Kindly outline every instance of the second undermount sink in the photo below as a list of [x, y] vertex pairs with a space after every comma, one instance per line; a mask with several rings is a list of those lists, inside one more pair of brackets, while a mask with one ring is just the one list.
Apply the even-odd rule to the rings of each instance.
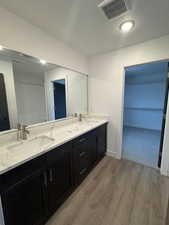
[[23, 154], [31, 154], [33, 152], [37, 152], [43, 149], [43, 147], [50, 145], [54, 140], [54, 139], [44, 135], [42, 136], [36, 137], [28, 140], [19, 142], [12, 145], [8, 146], [8, 153], [13, 156]]
[[67, 131], [69, 133], [75, 133], [81, 131], [82, 131], [91, 127], [97, 124], [99, 121], [95, 120], [87, 119], [89, 120], [85, 119], [80, 122], [78, 122], [74, 125], [68, 128]]
[[77, 132], [84, 131], [82, 130], [86, 128], [86, 125], [81, 122], [77, 123], [76, 125], [72, 126], [70, 126], [67, 130], [67, 132], [71, 134], [71, 133], [74, 134], [79, 133]]

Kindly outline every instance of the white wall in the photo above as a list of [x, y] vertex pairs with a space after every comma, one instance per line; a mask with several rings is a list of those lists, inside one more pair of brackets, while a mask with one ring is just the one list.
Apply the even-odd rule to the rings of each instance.
[[[105, 114], [110, 117], [110, 121], [108, 133], [108, 150], [117, 157], [121, 159], [122, 143], [122, 131], [123, 119], [124, 85], [124, 67], [138, 64], [162, 60], [169, 59], [169, 36], [165, 36], [160, 38], [149, 41], [133, 46], [121, 49], [120, 50], [96, 56], [90, 58], [89, 63], [89, 109], [90, 113], [96, 113]], [[165, 133], [163, 152], [162, 167], [161, 169], [162, 173], [166, 175], [169, 169], [169, 119], [169, 109], [167, 115], [167, 119]]]
[[65, 79], [66, 83], [66, 106], [67, 114], [68, 116], [74, 114], [75, 112], [77, 113], [81, 113], [86, 114], [87, 112], [88, 106], [87, 108], [88, 103], [87, 84], [88, 86], [87, 76], [64, 68], [59, 67], [55, 69], [45, 73], [45, 84], [46, 100], [48, 116], [48, 120], [53, 120], [55, 119], [54, 106], [53, 83], [51, 82], [60, 79]]
[[47, 121], [46, 108], [45, 99], [45, 95], [44, 78], [43, 74], [38, 74], [34, 73], [34, 74], [24, 72], [23, 74], [19, 74], [16, 68], [15, 67], [14, 76], [15, 82], [16, 96], [18, 116], [18, 121], [19, 123], [28, 125]]
[[12, 62], [8, 61], [4, 61], [0, 60], [0, 74], [1, 72], [4, 76], [5, 85], [7, 98], [8, 111], [9, 115], [10, 125], [11, 130], [12, 128], [16, 128], [17, 120], [17, 111], [16, 100], [15, 91], [14, 82], [13, 71], [13, 67]]
[[57, 40], [53, 37], [44, 32], [40, 29], [30, 24], [14, 14], [1, 7], [0, 8], [0, 26], [1, 30], [0, 41], [0, 45], [3, 45], [10, 49], [15, 50], [40, 58], [44, 59], [49, 62], [70, 68], [80, 72], [88, 74], [87, 63], [87, 58], [80, 53], [67, 46], [62, 42]]

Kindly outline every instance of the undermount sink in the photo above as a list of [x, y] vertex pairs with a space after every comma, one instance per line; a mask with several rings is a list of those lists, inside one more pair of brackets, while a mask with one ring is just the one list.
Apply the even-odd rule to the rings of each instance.
[[67, 131], [68, 133], [77, 132], [78, 132], [80, 128], [77, 126], [75, 127], [70, 127]]
[[87, 123], [90, 123], [95, 124], [99, 122], [100, 121], [92, 119], [88, 119], [84, 121]]
[[89, 127], [92, 126], [96, 125], [98, 122], [99, 121], [93, 120], [83, 120], [83, 121], [78, 123], [82, 124], [78, 126], [82, 126], [80, 127], [84, 126], [88, 127], [89, 125]]
[[35, 137], [35, 138], [24, 141], [22, 141], [18, 143], [16, 143], [10, 146], [8, 146], [8, 153], [13, 156], [19, 154], [20, 154], [24, 153], [22, 154], [29, 153], [27, 154], [38, 151], [43, 148], [42, 147], [46, 146], [50, 144], [54, 141], [54, 139], [44, 135], [44, 136]]
[[99, 122], [96, 120], [89, 120], [91, 119], [88, 120], [84, 119], [86, 120], [81, 120], [83, 121], [79, 122], [74, 126], [70, 127], [67, 131], [68, 133], [72, 133], [79, 132], [79, 131], [95, 125]]

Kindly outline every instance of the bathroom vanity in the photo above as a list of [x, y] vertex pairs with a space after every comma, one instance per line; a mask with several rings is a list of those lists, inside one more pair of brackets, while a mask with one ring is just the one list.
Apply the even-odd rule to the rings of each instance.
[[[13, 145], [16, 151], [20, 148], [21, 153], [20, 157], [10, 162], [8, 153], [8, 162], [5, 167], [1, 167], [0, 174], [1, 209], [4, 222], [5, 225], [43, 225], [49, 218], [76, 188], [85, 178], [89, 174], [92, 169], [104, 156], [106, 152], [107, 128], [107, 120], [103, 119], [95, 121], [90, 120], [86, 122], [77, 122], [64, 126], [56, 128], [52, 127], [50, 131], [38, 137], [37, 136], [31, 139], [37, 148], [41, 145], [41, 148], [36, 152], [30, 144], [31, 140], [23, 141], [20, 146]], [[27, 145], [27, 149], [30, 153], [22, 153], [22, 147], [26, 149]], [[8, 146], [8, 152], [10, 151], [11, 146]], [[46, 144], [43, 143], [46, 137]], [[49, 138], [49, 143], [47, 142], [47, 138]]]
[[102, 159], [106, 152], [107, 126], [108, 120], [103, 116], [88, 116], [88, 75], [57, 65], [51, 64], [50, 62], [42, 63], [40, 59], [11, 50], [5, 48], [0, 54], [1, 58], [0, 79], [0, 86], [2, 90], [0, 105], [3, 110], [0, 110], [0, 213], [0, 225], [44, 225], [48, 219], [85, 178], [95, 165]]

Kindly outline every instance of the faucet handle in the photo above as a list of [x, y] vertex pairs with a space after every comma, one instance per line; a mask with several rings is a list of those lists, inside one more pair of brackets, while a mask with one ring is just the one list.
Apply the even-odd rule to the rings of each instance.
[[74, 113], [74, 117], [78, 117], [78, 114], [76, 113]]
[[82, 121], [82, 114], [80, 112], [79, 117], [79, 121]]
[[22, 127], [24, 129], [26, 129], [27, 125], [23, 124]]
[[17, 123], [17, 129], [20, 130], [21, 130], [21, 124], [19, 123]]
[[21, 138], [21, 131], [22, 127], [20, 123], [17, 123], [17, 140], [18, 142]]
[[22, 130], [28, 134], [31, 133], [26, 129], [28, 126], [29, 125], [24, 125], [23, 123], [22, 128]]

